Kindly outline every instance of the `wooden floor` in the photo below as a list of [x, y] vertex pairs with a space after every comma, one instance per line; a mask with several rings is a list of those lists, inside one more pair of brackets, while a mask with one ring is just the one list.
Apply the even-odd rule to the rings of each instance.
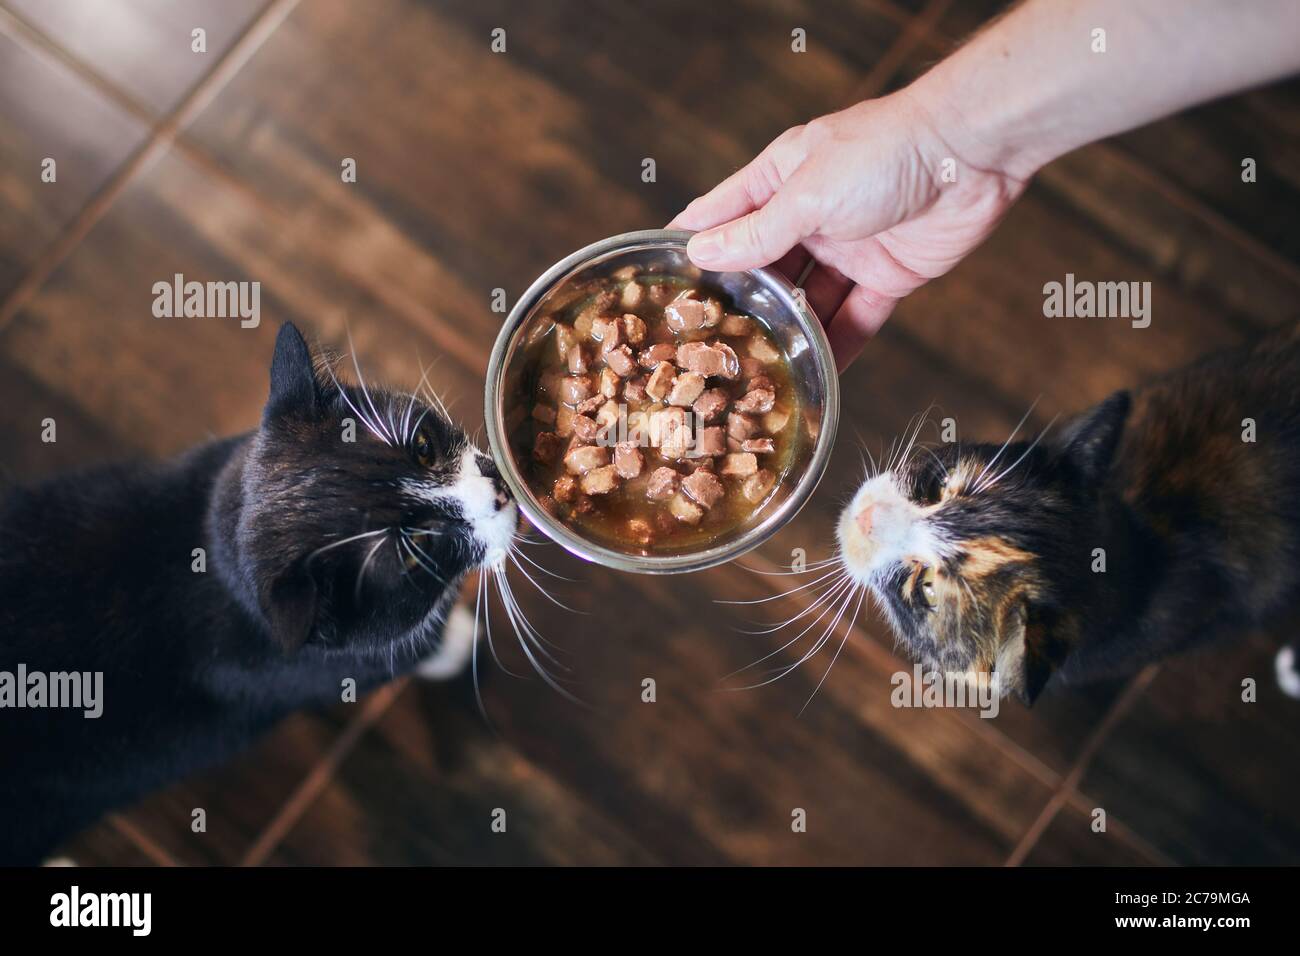
[[[603, 235], [659, 225], [789, 126], [906, 83], [998, 8], [995, 2], [908, 0], [620, 3], [375, 0], [0, 0], [0, 439], [4, 477], [21, 480], [128, 454], [164, 455], [256, 424], [276, 325], [289, 318], [328, 342], [341, 342], [346, 321], [372, 370], [410, 384], [419, 355], [439, 358], [436, 384], [471, 430], [481, 426], [482, 372], [501, 317], [489, 309], [493, 288], [515, 297], [553, 260]], [[1010, 702], [994, 721], [954, 711], [891, 708], [889, 675], [906, 668], [879, 619], [861, 620], [810, 707], [798, 713], [829, 664], [829, 652], [762, 690], [721, 692], [718, 679], [779, 645], [736, 629], [750, 616], [713, 602], [770, 596], [779, 581], [733, 566], [683, 578], [651, 579], [586, 568], [547, 547], [545, 561], [592, 586], [577, 618], [520, 589], [528, 611], [566, 650], [591, 711], [571, 706], [541, 683], [486, 669], [486, 724], [467, 684], [396, 683], [355, 704], [290, 719], [248, 755], [115, 814], [65, 847], [82, 864], [584, 863], [589, 864], [1097, 864], [1300, 862], [1300, 706], [1275, 690], [1271, 659], [1278, 635], [1257, 634], [1232, 649], [1166, 663], [1123, 684], [1049, 694], [1030, 712]], [[861, 473], [859, 446], [880, 447], [931, 404], [957, 419], [962, 436], [1001, 439], [1035, 399], [1037, 424], [1295, 316], [1300, 280], [1300, 88], [1293, 84], [1227, 101], [1081, 151], [1045, 169], [995, 237], [956, 270], [909, 299], [845, 379], [839, 447], [817, 498], [756, 560], [780, 564], [797, 546], [825, 556], [835, 513]], [[1065, 276], [1154, 283], [1153, 325], [1041, 318], [1042, 286]], [[262, 326], [246, 331], [230, 320], [153, 319], [151, 286], [172, 276], [262, 283]], [[58, 444], [40, 443], [40, 419], [58, 419]], [[792, 28], [807, 29], [808, 53], [789, 52]], [[1258, 680], [1259, 702], [1241, 703], [1242, 678]], [[207, 53], [190, 52], [190, 29], [206, 28]], [[1242, 158], [1258, 161], [1258, 182], [1241, 183]], [[57, 183], [40, 181], [43, 158], [57, 158]], [[493, 28], [507, 29], [507, 52], [490, 52]], [[642, 158], [656, 159], [657, 183], [641, 182]], [[340, 163], [356, 159], [357, 183], [341, 182]], [[191, 833], [191, 811], [202, 807], [208, 831]], [[806, 810], [807, 833], [791, 832], [794, 808]], [[640, 700], [645, 677], [656, 679], [657, 702]], [[1092, 832], [1093, 809], [1106, 809], [1106, 832]], [[506, 810], [507, 832], [492, 832], [495, 809]]]

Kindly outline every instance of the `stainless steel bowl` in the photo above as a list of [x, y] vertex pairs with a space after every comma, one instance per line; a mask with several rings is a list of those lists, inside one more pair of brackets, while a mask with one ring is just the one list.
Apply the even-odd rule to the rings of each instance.
[[[839, 401], [836, 367], [824, 331], [803, 297], [785, 277], [767, 268], [719, 274], [700, 270], [689, 261], [685, 248], [691, 233], [683, 231], [649, 230], [618, 235], [589, 245], [558, 262], [534, 282], [511, 311], [495, 343], [488, 365], [485, 416], [491, 451], [504, 478], [528, 519], [545, 534], [576, 556], [613, 568], [642, 573], [675, 573], [699, 570], [724, 563], [758, 546], [794, 517], [818, 484], [828, 462], [838, 421]], [[766, 508], [757, 521], [699, 549], [675, 553], [644, 554], [620, 551], [587, 539], [549, 514], [542, 506], [518, 468], [507, 430], [507, 399], [513, 392], [509, 380], [531, 319], [544, 310], [549, 297], [572, 281], [603, 276], [630, 264], [652, 271], [698, 279], [729, 294], [737, 306], [767, 323], [790, 362], [800, 410], [811, 447], [802, 473]]]

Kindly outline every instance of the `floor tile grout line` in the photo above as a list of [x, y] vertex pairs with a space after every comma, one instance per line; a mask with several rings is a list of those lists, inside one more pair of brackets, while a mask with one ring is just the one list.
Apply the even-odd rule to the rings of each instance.
[[937, 24], [947, 12], [954, 0], [928, 0], [926, 6], [907, 21], [900, 33], [862, 79], [853, 86], [850, 101], [844, 105], [845, 109], [863, 100], [879, 95], [909, 56], [919, 48], [931, 46]]
[[1010, 867], [1020, 866], [1079, 786], [1093, 758], [1114, 729], [1153, 681], [1159, 669], [1159, 664], [1150, 664], [1134, 677], [1090, 734], [1074, 763], [1057, 790], [1049, 799], [1036, 819], [1013, 850], [1004, 865]]
[[[1244, 230], [1177, 186], [1151, 173], [1122, 147], [1104, 142], [1098, 144], [1172, 203], [1209, 224], [1245, 251], [1290, 281], [1300, 284], [1300, 268], [1275, 253]], [[40, 47], [141, 121], [152, 124], [158, 115], [118, 86], [94, 70], [43, 32], [0, 2], [0, 29], [7, 20], [12, 27], [11, 36]], [[926, 9], [912, 17], [901, 35], [878, 62], [888, 64], [888, 70], [873, 70], [857, 88], [860, 99], [877, 91], [897, 68], [899, 62], [919, 43], [933, 49], [945, 46], [944, 38], [936, 35], [934, 27], [951, 5], [951, 0], [933, 0]], [[221, 176], [226, 182], [239, 186], [260, 206], [268, 203], [253, 188], [231, 173], [200, 147], [187, 141], [178, 128], [174, 136], [175, 145], [210, 172]], [[8, 319], [7, 310], [0, 310], [0, 326]], [[1086, 209], [1079, 211], [1090, 220], [1097, 221]]]
[[[1135, 829], [1112, 815], [1108, 814], [1107, 819], [1108, 832], [1112, 831], [1123, 840], [1129, 843], [1140, 853], [1148, 858], [1153, 865], [1166, 866], [1176, 866], [1176, 862], [1161, 850], [1152, 844]], [[1098, 801], [1076, 788], [1067, 796], [1067, 806], [1086, 814], [1098, 807]]]
[[[438, 321], [431, 311], [414, 302], [388, 283], [376, 282], [369, 272], [357, 268], [330, 244], [316, 241], [315, 234], [310, 232], [300, 236], [314, 254], [341, 274], [346, 275], [388, 307], [405, 316], [411, 324], [427, 333], [436, 345], [457, 357], [467, 369], [481, 368], [481, 356], [476, 346], [445, 323]], [[7, 18], [13, 28], [9, 34], [19, 41], [26, 40], [56, 60], [74, 69], [103, 95], [116, 102], [120, 107], [148, 125], [157, 121], [157, 114], [142, 104], [114, 82], [83, 63], [51, 38], [0, 4], [0, 33], [4, 30]], [[289, 224], [291, 217], [237, 172], [230, 170], [201, 144], [192, 140], [179, 128], [170, 145], [205, 172], [239, 193], [263, 214]]]
[[202, 111], [274, 31], [300, 0], [270, 0], [210, 70], [194, 84], [177, 105], [155, 123], [146, 139], [118, 168], [106, 183], [87, 201], [73, 221], [47, 246], [0, 306], [0, 329], [4, 328], [29, 301], [100, 220], [135, 177], [152, 165], [176, 139], [183, 127]]
[[[299, 0], [270, 0], [207, 73], [198, 79], [169, 114], [159, 117], [124, 91], [105, 80], [68, 51], [6, 7], [0, 7], [0, 27], [18, 42], [58, 60], [100, 93], [119, 104], [128, 113], [151, 128], [145, 140], [83, 206], [75, 218], [43, 252], [0, 306], [0, 329], [14, 317], [104, 215], [134, 177], [149, 166], [176, 139], [182, 129], [240, 69], [297, 4]], [[116, 813], [108, 818], [111, 825], [150, 859], [162, 866], [176, 866], [176, 861], [152, 839], [124, 817]]]
[[81, 59], [57, 40], [0, 0], [0, 31], [35, 54], [42, 54], [55, 63], [75, 73], [100, 95], [115, 102], [118, 106], [149, 128], [160, 120], [160, 114]]
[[867, 0], [865, 6], [879, 15], [893, 21], [901, 26], [905, 26], [920, 15], [899, 5], [891, 0]]
[[[1155, 174], [1112, 137], [1090, 144], [1116, 159], [1131, 174], [1141, 178], [1148, 187], [1160, 193], [1166, 201], [1198, 219], [1249, 256], [1290, 282], [1300, 285], [1300, 266], [1281, 256], [1240, 226], [1225, 217], [1211, 206], [1183, 187]], [[965, 38], [952, 39], [930, 29], [922, 38], [922, 44], [937, 55], [943, 55], [965, 42]], [[1080, 208], [1079, 213], [1108, 233], [1113, 232], [1107, 225], [1085, 209]]]
[[157, 865], [165, 867], [175, 867], [179, 865], [175, 858], [159, 844], [136, 826], [122, 814], [114, 813], [108, 817], [108, 823], [141, 852]]
[[[1207, 221], [1232, 242], [1288, 280], [1300, 284], [1300, 269], [1277, 256], [1247, 233], [1176, 186], [1153, 176], [1121, 148], [1104, 143], [1099, 144], [1130, 169], [1134, 169], [1170, 201], [1190, 214]], [[146, 123], [152, 123], [158, 115], [111, 81], [89, 67], [47, 35], [0, 3], [0, 29], [7, 17], [18, 29], [10, 34], [42, 48], [128, 112]], [[931, 49], [945, 46], [944, 38], [936, 36], [935, 29], [952, 0], [934, 0], [920, 13], [912, 15], [902, 34], [877, 63], [888, 63], [888, 70], [876, 70], [856, 88], [858, 100], [878, 91], [898, 67], [898, 63], [919, 43]], [[284, 214], [239, 175], [228, 170], [200, 145], [192, 142], [178, 128], [172, 144], [200, 167], [242, 193], [254, 205], [282, 219]], [[393, 294], [385, 285], [374, 286], [367, 275], [351, 269], [331, 252], [316, 246], [313, 251], [353, 278], [393, 308], [408, 315], [417, 327], [427, 328], [419, 318], [427, 313], [401, 296], [393, 302]], [[473, 345], [453, 334], [448, 342], [439, 338], [438, 344], [466, 360], [467, 368], [476, 365], [464, 355]], [[1079, 213], [1108, 233], [1108, 229], [1084, 208]], [[0, 310], [0, 327], [8, 318]]]
[[[346, 277], [385, 306], [400, 315], [413, 326], [429, 336], [432, 343], [453, 357], [468, 371], [482, 372], [485, 352], [471, 340], [457, 332], [453, 325], [439, 318], [433, 310], [420, 304], [391, 283], [376, 280], [372, 273], [358, 267], [335, 245], [318, 239], [313, 231], [294, 233], [307, 251], [341, 275]], [[202, 171], [238, 193], [262, 214], [277, 221], [287, 230], [292, 229], [292, 217], [238, 173], [230, 170], [217, 158], [200, 145], [180, 135], [172, 145]]]
[[[313, 253], [408, 319], [416, 327], [429, 333], [436, 344], [459, 359], [466, 370], [475, 371], [483, 365], [480, 350], [471, 342], [446, 328], [446, 323], [435, 320], [432, 324], [425, 321], [432, 314], [385, 283], [374, 283], [369, 273], [356, 270], [346, 257], [340, 257], [331, 246], [314, 243], [314, 234], [309, 233], [302, 239], [310, 244]], [[229, 169], [199, 143], [192, 141], [183, 131], [179, 131], [172, 145], [203, 170], [237, 191], [265, 214], [287, 222], [289, 217], [238, 173]], [[152, 121], [153, 114], [110, 80], [76, 60], [74, 56], [20, 18], [14, 19], [33, 35], [34, 40], [52, 48], [51, 52], [62, 61], [70, 60], [79, 65], [81, 73], [105, 95], [118, 100], [123, 109], [141, 112], [143, 120]], [[925, 33], [951, 4], [951, 0], [932, 0], [930, 8], [909, 18], [914, 24], [928, 18], [929, 23], [919, 28], [921, 40]], [[874, 85], [865, 82], [858, 87], [862, 96], [872, 95]], [[901, 33], [892, 48], [902, 47], [905, 38]], [[0, 0], [0, 14], [7, 12]], [[884, 62], [890, 51], [879, 61]], [[887, 82], [887, 75], [880, 82]]]
[[1266, 244], [1181, 187], [1156, 174], [1126, 148], [1113, 140], [1104, 140], [1098, 143], [1120, 162], [1128, 173], [1143, 180], [1147, 187], [1161, 194], [1167, 201], [1200, 220], [1262, 264], [1293, 284], [1300, 285], [1300, 266], [1277, 253]]
[[274, 814], [241, 859], [240, 866], [260, 866], [265, 862], [334, 778], [335, 773], [363, 736], [387, 711], [412, 680], [404, 677], [383, 686], [372, 693], [366, 700], [361, 710], [338, 735], [333, 743]]
[[[258, 865], [267, 857], [328, 782], [335, 770], [368, 727], [379, 717], [400, 691], [401, 683], [386, 687], [377, 710], [369, 707], [342, 732], [332, 748], [313, 769], [292, 796], [282, 805], [244, 857], [244, 865]], [[101, 94], [114, 101], [123, 109], [147, 125], [162, 127], [158, 115], [117, 85], [85, 64], [41, 31], [0, 5], [0, 29], [8, 28], [10, 35], [35, 47], [74, 71]], [[177, 147], [207, 172], [236, 187], [259, 208], [282, 219], [281, 211], [240, 177], [229, 172], [200, 146], [189, 142], [182, 132], [185, 119], [174, 123], [166, 145]], [[150, 858], [163, 865], [177, 865], [173, 859], [143, 832], [124, 819], [116, 816], [111, 820], [122, 833]], [[450, 348], [467, 366], [473, 366], [460, 349]], [[334, 255], [324, 255], [327, 261], [335, 261]], [[399, 307], [399, 311], [410, 312], [411, 308]], [[284, 19], [282, 14], [276, 20], [276, 25]]]

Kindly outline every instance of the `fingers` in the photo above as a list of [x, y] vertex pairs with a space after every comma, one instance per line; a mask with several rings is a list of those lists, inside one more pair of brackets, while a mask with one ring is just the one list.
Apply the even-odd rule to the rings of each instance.
[[795, 127], [780, 135], [749, 163], [724, 180], [707, 193], [697, 198], [675, 217], [668, 227], [693, 230], [706, 230], [748, 214], [766, 204], [780, 187], [783, 178], [780, 169], [790, 152], [790, 144], [795, 140], [799, 127]]
[[747, 214], [693, 236], [688, 245], [688, 255], [697, 266], [718, 271], [747, 269], [767, 265], [779, 259], [811, 233], [805, 212], [807, 205], [799, 189], [798, 173], [772, 195], [765, 205]]
[[801, 244], [792, 249], [771, 266], [793, 284], [798, 282], [812, 257], [810, 252]]
[[872, 291], [859, 284], [853, 288], [830, 322], [827, 332], [832, 351], [836, 358], [837, 366], [841, 373], [858, 357], [868, 339], [874, 336], [891, 314], [898, 300]]
[[739, 170], [717, 185], [709, 192], [692, 201], [667, 227], [695, 231], [708, 229], [751, 212], [769, 199], [774, 189], [765, 189], [762, 185], [767, 179], [750, 168], [763, 161], [764, 157], [760, 155], [750, 165]]
[[817, 264], [805, 280], [803, 286], [808, 304], [824, 326], [829, 324], [838, 311], [853, 287], [853, 282], [832, 266]]

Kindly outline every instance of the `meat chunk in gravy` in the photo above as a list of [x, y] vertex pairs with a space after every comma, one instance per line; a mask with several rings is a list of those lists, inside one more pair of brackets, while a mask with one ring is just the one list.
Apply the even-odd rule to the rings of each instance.
[[618, 474], [621, 478], [628, 479], [635, 478], [640, 475], [644, 462], [642, 453], [634, 443], [624, 442], [616, 446], [614, 454], [614, 464]]
[[753, 415], [766, 413], [773, 409], [776, 394], [770, 389], [755, 388], [750, 391], [733, 405], [737, 412]]
[[739, 360], [731, 347], [721, 343], [688, 342], [677, 347], [676, 364], [685, 370], [697, 373], [706, 378], [719, 377], [726, 379], [736, 379], [740, 372]]
[[650, 376], [645, 387], [646, 393], [656, 401], [664, 401], [672, 389], [676, 377], [671, 363], [663, 363], [656, 367]]
[[729, 476], [744, 477], [755, 474], [758, 469], [757, 460], [753, 453], [731, 453], [724, 456], [721, 468], [721, 474]]
[[607, 494], [615, 489], [618, 484], [618, 476], [614, 464], [595, 468], [583, 475], [579, 482], [583, 492], [590, 495]]
[[679, 406], [691, 406], [703, 393], [705, 385], [705, 378], [698, 373], [687, 371], [676, 376], [667, 397], [668, 404]]
[[678, 474], [674, 469], [665, 466], [656, 469], [650, 476], [646, 491], [646, 497], [653, 501], [665, 501], [677, 492]]
[[753, 504], [757, 504], [763, 500], [775, 485], [775, 475], [770, 470], [762, 469], [746, 477], [742, 483], [741, 490], [746, 500]]
[[724, 429], [720, 426], [712, 426], [698, 429], [695, 438], [695, 444], [692, 450], [693, 457], [711, 457], [724, 454], [727, 450]]
[[673, 363], [678, 352], [676, 347], [667, 343], [660, 343], [643, 350], [637, 357], [638, 363], [644, 368], [652, 370], [665, 363]]
[[698, 469], [682, 481], [682, 488], [691, 498], [705, 509], [710, 509], [724, 497], [726, 491], [721, 480], [709, 470]]
[[571, 417], [570, 425], [573, 435], [580, 444], [595, 444], [601, 428], [596, 421], [585, 415], [575, 415]]
[[533, 451], [533, 456], [536, 461], [545, 464], [550, 464], [554, 462], [560, 450], [562, 439], [555, 432], [542, 432], [537, 435]]
[[593, 470], [607, 464], [609, 459], [609, 452], [607, 448], [596, 445], [580, 445], [570, 449], [564, 459], [565, 466], [571, 474], [584, 475]]
[[560, 383], [560, 398], [565, 404], [576, 405], [591, 397], [593, 390], [591, 380], [586, 374], [565, 376]]
[[541, 358], [530, 403], [515, 410], [518, 429], [527, 429], [532, 473], [540, 479], [535, 489], [549, 512], [618, 544], [645, 549], [671, 548], [675, 541], [702, 542], [746, 523], [772, 496], [785, 461], [791, 405], [789, 369], [763, 324], [753, 317], [729, 312], [718, 295], [682, 284], [676, 277], [640, 273], [629, 265], [615, 273], [608, 288], [580, 295], [538, 325], [525, 346]]
[[717, 422], [726, 411], [730, 404], [730, 399], [726, 391], [721, 388], [705, 389], [694, 402], [692, 407], [697, 417], [705, 423]]
[[621, 378], [629, 378], [637, 371], [637, 364], [632, 355], [630, 348], [624, 344], [605, 354], [605, 359], [608, 364], [608, 368]]

